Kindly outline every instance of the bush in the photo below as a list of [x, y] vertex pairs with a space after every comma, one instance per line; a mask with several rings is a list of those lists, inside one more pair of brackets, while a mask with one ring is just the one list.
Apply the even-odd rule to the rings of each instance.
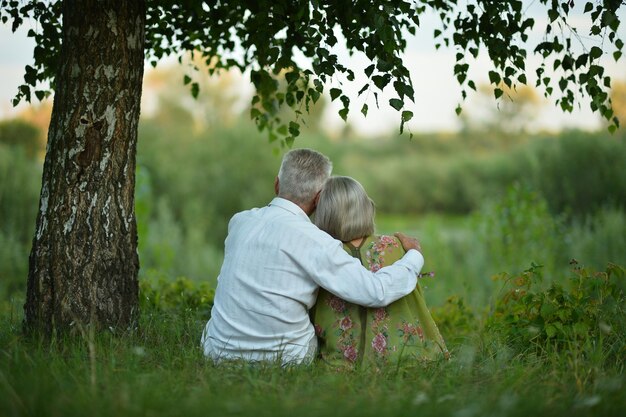
[[626, 167], [622, 161], [626, 160], [626, 141], [623, 137], [577, 132], [568, 132], [556, 137], [532, 137], [512, 143], [492, 141], [481, 144], [481, 138], [465, 137], [417, 136], [411, 141], [403, 137], [392, 140], [330, 143], [322, 137], [304, 137], [297, 145], [314, 147], [328, 153], [335, 165], [335, 174], [352, 176], [360, 181], [377, 204], [379, 211], [389, 213], [407, 213], [444, 212], [450, 214], [466, 214], [480, 208], [483, 201], [502, 193], [513, 183], [519, 183], [536, 191], [544, 198], [553, 214], [568, 213], [581, 217], [594, 212], [601, 207], [614, 205], [626, 200]]
[[555, 282], [545, 290], [542, 285], [542, 276], [540, 267], [534, 264], [520, 275], [501, 274], [499, 280], [503, 282], [502, 294], [495, 301], [493, 314], [489, 318], [486, 330], [496, 332], [512, 348], [519, 353], [533, 352], [540, 355], [566, 352], [590, 359], [596, 357], [600, 360], [609, 361], [617, 366], [623, 366], [626, 352], [626, 272], [623, 267], [610, 263], [603, 272], [596, 272], [572, 262], [572, 273], [567, 287]]
[[158, 273], [153, 273], [151, 277], [144, 279], [140, 281], [140, 294], [139, 292], [140, 307], [145, 314], [166, 312], [173, 315], [182, 316], [192, 316], [199, 319], [206, 320], [210, 317], [210, 311], [213, 304], [214, 290], [207, 282], [197, 282], [185, 277], [179, 277], [173, 280], [165, 275], [158, 275]]
[[559, 269], [558, 265], [564, 264], [568, 259], [563, 240], [563, 221], [559, 218], [551, 215], [546, 201], [542, 196], [526, 187], [517, 184], [510, 187], [501, 198], [486, 202], [477, 214], [477, 222], [476, 227], [480, 241], [483, 243], [488, 262], [497, 272], [506, 271], [521, 271], [529, 261], [542, 264], [550, 275]]
[[232, 130], [203, 131], [195, 132], [187, 126], [161, 126], [155, 121], [144, 121], [141, 126], [138, 156], [139, 166], [136, 192], [140, 256], [143, 270], [157, 268], [173, 276], [184, 275], [196, 280], [207, 280], [214, 284], [220, 267], [224, 240], [226, 236], [228, 221], [237, 211], [265, 205], [273, 198], [273, 183], [280, 161], [257, 131], [250, 126]]
[[570, 256], [576, 259], [584, 260], [585, 264], [594, 269], [599, 269], [611, 262], [621, 264], [626, 260], [626, 213], [623, 208], [604, 207], [591, 215], [587, 215], [583, 218], [574, 220], [566, 235]]
[[24, 291], [27, 279], [28, 257], [35, 228], [37, 212], [37, 205], [40, 188], [41, 172], [41, 165], [36, 161], [28, 157], [23, 148], [4, 145], [0, 144], [0, 299], [5, 299], [17, 292]]
[[553, 213], [570, 212], [579, 217], [592, 213], [605, 206], [619, 204], [626, 201], [626, 143], [625, 137], [610, 137], [606, 135], [593, 135], [573, 132], [554, 139], [535, 140], [527, 152], [528, 166], [525, 176], [530, 177], [530, 182], [546, 199]]
[[0, 145], [4, 145], [21, 148], [29, 158], [34, 158], [40, 150], [41, 146], [39, 142], [39, 138], [41, 134], [40, 130], [35, 126], [27, 122], [17, 119], [5, 121], [0, 122]]

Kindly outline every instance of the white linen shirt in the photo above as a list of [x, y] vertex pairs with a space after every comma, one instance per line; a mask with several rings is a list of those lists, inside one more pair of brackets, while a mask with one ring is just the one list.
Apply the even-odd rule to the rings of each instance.
[[313, 326], [310, 321], [308, 311], [315, 304], [319, 286], [350, 302], [369, 307], [385, 306], [409, 293], [415, 288], [417, 277], [425, 261], [417, 250], [409, 250], [401, 260], [374, 273], [369, 271], [343, 249], [342, 243], [316, 227], [301, 208], [288, 200], [276, 197], [268, 206], [240, 212], [233, 216], [229, 223], [223, 264], [219, 275], [211, 316], [202, 334], [202, 343], [205, 355], [217, 362], [223, 359], [243, 359], [248, 361], [277, 360], [284, 364], [308, 362], [313, 358], [317, 344]]

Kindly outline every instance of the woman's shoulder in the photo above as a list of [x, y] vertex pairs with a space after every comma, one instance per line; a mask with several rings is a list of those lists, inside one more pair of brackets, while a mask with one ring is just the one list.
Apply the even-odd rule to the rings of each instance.
[[396, 237], [387, 235], [375, 235], [368, 238], [364, 245], [364, 255], [370, 270], [375, 271], [394, 262], [402, 257], [404, 251], [399, 241]]
[[401, 247], [400, 241], [397, 237], [390, 235], [374, 235], [372, 236], [371, 237], [371, 242], [375, 244], [387, 247]]

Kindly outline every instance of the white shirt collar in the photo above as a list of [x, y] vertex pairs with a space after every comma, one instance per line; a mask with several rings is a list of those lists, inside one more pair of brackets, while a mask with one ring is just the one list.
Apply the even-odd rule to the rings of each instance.
[[286, 199], [279, 197], [275, 197], [269, 204], [269, 206], [273, 206], [281, 208], [295, 215], [300, 216], [306, 219], [306, 220], [310, 221], [309, 217], [306, 214], [298, 205]]

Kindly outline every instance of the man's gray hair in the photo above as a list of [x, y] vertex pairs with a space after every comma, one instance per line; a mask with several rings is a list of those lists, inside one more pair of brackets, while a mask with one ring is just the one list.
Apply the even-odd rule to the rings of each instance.
[[332, 169], [332, 164], [328, 157], [316, 151], [304, 148], [306, 149], [295, 149], [290, 151], [284, 155], [278, 175], [279, 183], [279, 192], [278, 196], [289, 200], [295, 203], [306, 204], [310, 203], [320, 191], [326, 181], [330, 176]]
[[316, 211], [314, 222], [320, 229], [325, 231], [335, 238], [345, 242], [355, 239], [372, 235], [375, 228], [374, 222], [375, 210], [375, 205], [359, 182], [349, 177], [337, 176], [329, 179], [326, 183], [320, 195]]

